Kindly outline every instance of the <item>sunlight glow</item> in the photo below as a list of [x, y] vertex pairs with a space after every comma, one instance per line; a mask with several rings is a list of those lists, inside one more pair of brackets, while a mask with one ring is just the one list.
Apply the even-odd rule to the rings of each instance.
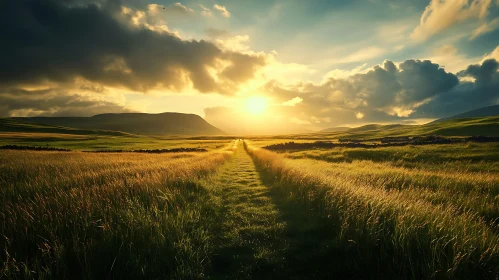
[[265, 112], [266, 109], [268, 105], [268, 102], [266, 98], [259, 96], [255, 96], [248, 98], [246, 101], [245, 107], [247, 112], [254, 115], [260, 115]]

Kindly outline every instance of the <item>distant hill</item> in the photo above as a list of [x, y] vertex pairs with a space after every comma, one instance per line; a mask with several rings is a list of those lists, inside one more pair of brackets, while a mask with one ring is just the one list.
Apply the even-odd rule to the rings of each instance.
[[329, 128], [321, 130], [320, 132], [332, 132], [345, 131], [351, 128], [349, 127], [331, 127], [333, 128]]
[[494, 136], [499, 137], [499, 115], [492, 117], [472, 118], [444, 120], [440, 122], [434, 122], [422, 125], [409, 125], [393, 124], [387, 125], [371, 124], [349, 129], [345, 131], [329, 132], [322, 132], [294, 137], [298, 139], [330, 138], [333, 139], [337, 138], [358, 139], [371, 139], [387, 137], [416, 136], [434, 135], [447, 136]]
[[485, 107], [470, 111], [460, 114], [444, 118], [439, 119], [432, 122], [433, 123], [441, 122], [450, 120], [455, 119], [471, 118], [482, 117], [499, 116], [499, 105], [495, 105], [491, 106]]
[[9, 120], [54, 126], [58, 126], [90, 130], [104, 130], [124, 132], [133, 134], [152, 135], [178, 134], [187, 135], [217, 135], [224, 134], [224, 132], [213, 126], [197, 115], [193, 114], [171, 113], [150, 114], [142, 113], [123, 113], [119, 114], [102, 114], [89, 117], [28, 117], [24, 118], [18, 117]]
[[83, 135], [116, 136], [135, 136], [128, 133], [116, 131], [99, 130], [81, 129], [59, 126], [48, 125], [28, 122], [17, 120], [12, 119], [0, 118], [0, 132], [11, 132], [34, 133], [51, 133], [62, 134]]

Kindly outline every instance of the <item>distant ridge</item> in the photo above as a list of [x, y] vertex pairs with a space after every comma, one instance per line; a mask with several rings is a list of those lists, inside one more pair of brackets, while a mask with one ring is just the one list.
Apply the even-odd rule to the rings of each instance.
[[499, 116], [499, 105], [494, 105], [492, 106], [484, 107], [470, 111], [456, 115], [439, 119], [432, 122], [432, 123], [436, 123], [455, 119], [473, 118], [480, 117]]
[[345, 131], [351, 128], [349, 127], [332, 127], [330, 128], [324, 129], [319, 132], [332, 132]]
[[196, 135], [220, 135], [225, 133], [207, 122], [199, 116], [194, 114], [188, 114], [167, 112], [158, 114], [136, 113], [113, 113], [101, 114], [90, 117], [16, 117], [11, 119], [19, 121], [55, 126], [59, 126], [83, 129], [117, 131], [135, 134], [150, 135], [165, 135], [169, 134]]

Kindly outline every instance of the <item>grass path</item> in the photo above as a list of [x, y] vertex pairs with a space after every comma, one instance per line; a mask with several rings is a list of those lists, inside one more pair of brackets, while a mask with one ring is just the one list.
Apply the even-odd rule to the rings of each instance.
[[217, 248], [212, 261], [213, 273], [217, 278], [240, 279], [249, 279], [266, 277], [282, 263], [282, 254], [286, 247], [281, 237], [285, 224], [279, 220], [279, 211], [271, 198], [270, 189], [261, 182], [259, 175], [252, 160], [240, 142], [232, 159], [210, 183], [212, 192], [217, 202], [221, 204], [222, 213], [220, 213], [219, 235], [217, 237]]
[[301, 279], [308, 279], [315, 276], [321, 278], [329, 275], [330, 265], [323, 262], [331, 259], [331, 252], [327, 243], [330, 237], [330, 233], [316, 216], [299, 205], [288, 201], [287, 194], [279, 193], [272, 189], [265, 178], [264, 172], [260, 172], [240, 142], [232, 159], [209, 183], [209, 188], [221, 210], [218, 214], [220, 223], [217, 227], [217, 236], [215, 253], [212, 259], [212, 271], [207, 272], [215, 279], [274, 279], [278, 278]]

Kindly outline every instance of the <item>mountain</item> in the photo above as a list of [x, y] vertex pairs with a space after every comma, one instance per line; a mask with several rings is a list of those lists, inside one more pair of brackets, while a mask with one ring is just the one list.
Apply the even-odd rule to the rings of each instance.
[[333, 127], [325, 129], [324, 129], [319, 132], [334, 132], [345, 131], [351, 128], [349, 127]]
[[499, 116], [499, 105], [495, 105], [491, 106], [485, 107], [470, 111], [460, 114], [444, 118], [439, 119], [432, 122], [433, 123], [441, 122], [450, 120], [454, 119], [473, 118], [480, 117]]
[[194, 114], [172, 113], [149, 114], [145, 113], [127, 113], [113, 114], [101, 114], [90, 117], [22, 117], [10, 118], [13, 120], [38, 124], [67, 127], [81, 129], [102, 130], [117, 131], [135, 134], [150, 135], [180, 134], [185, 135], [216, 135], [225, 134], [224, 132], [208, 123], [204, 119], [199, 116]]

